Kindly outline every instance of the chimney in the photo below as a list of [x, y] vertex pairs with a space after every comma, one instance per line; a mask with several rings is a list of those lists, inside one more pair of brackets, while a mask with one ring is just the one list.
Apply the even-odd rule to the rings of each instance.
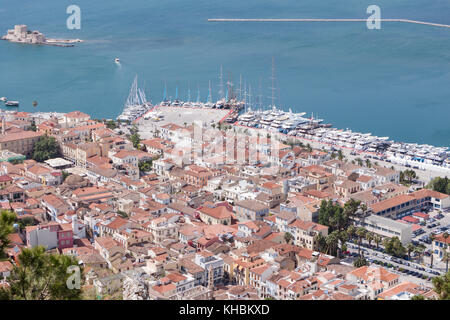
[[2, 135], [5, 135], [6, 125], [5, 117], [3, 115], [2, 120]]

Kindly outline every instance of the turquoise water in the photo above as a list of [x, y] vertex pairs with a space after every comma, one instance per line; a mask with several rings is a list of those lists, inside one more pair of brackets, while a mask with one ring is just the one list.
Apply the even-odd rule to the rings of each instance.
[[[390, 137], [397, 140], [450, 146], [450, 29], [399, 23], [382, 23], [382, 30], [368, 30], [364, 23], [208, 23], [207, 18], [364, 18], [368, 4], [378, 4], [381, 8], [382, 18], [401, 18], [450, 24], [450, 1], [404, 0], [375, 1], [351, 0], [294, 1], [280, 0], [239, 1], [195, 0], [135, 1], [39, 0], [3, 0], [0, 5], [0, 33], [4, 33], [15, 24], [26, 24], [52, 38], [80, 38], [87, 41], [72, 48], [23, 45], [0, 41], [0, 96], [21, 101], [20, 111], [66, 111], [78, 109], [99, 118], [115, 118], [120, 112], [136, 73], [154, 103], [161, 100], [165, 81], [172, 98], [178, 84], [180, 97], [185, 99], [189, 80], [193, 99], [199, 86], [202, 100], [206, 99], [208, 92], [208, 80], [212, 80], [213, 98], [217, 99], [219, 66], [223, 64], [225, 79], [232, 74], [235, 84], [241, 73], [256, 96], [261, 78], [264, 102], [268, 104], [272, 57], [275, 57], [279, 103], [283, 107], [315, 114], [336, 126]], [[79, 5], [82, 12], [82, 30], [67, 30], [66, 25], [66, 8], [71, 4]], [[120, 67], [112, 61], [118, 56], [122, 62]], [[38, 108], [31, 106], [34, 100], [38, 100]]]

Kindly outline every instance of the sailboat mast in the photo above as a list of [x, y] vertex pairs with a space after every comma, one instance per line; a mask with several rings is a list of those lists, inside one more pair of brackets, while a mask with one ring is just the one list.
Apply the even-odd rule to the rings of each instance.
[[211, 103], [212, 103], [212, 97], [211, 86], [211, 82], [209, 79], [209, 83], [208, 98], [208, 102]]
[[224, 92], [223, 75], [223, 67], [221, 64], [220, 68], [219, 81], [219, 95], [220, 99], [223, 99], [224, 97]]
[[190, 84], [190, 83], [188, 80], [188, 96], [187, 101], [190, 102], [191, 100]]
[[272, 71], [271, 82], [272, 84], [270, 88], [271, 90], [271, 98], [270, 96], [271, 102], [271, 107], [273, 108], [275, 105], [275, 99], [276, 99], [275, 95], [276, 91], [275, 82], [276, 79], [275, 74], [275, 60], [273, 56], [272, 59]]

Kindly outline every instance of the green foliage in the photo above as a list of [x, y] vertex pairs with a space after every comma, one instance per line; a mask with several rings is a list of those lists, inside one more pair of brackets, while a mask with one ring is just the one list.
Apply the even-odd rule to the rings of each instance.
[[112, 130], [117, 128], [118, 127], [115, 121], [113, 120], [109, 120], [105, 123], [107, 128], [112, 129]]
[[417, 175], [415, 171], [410, 169], [406, 169], [408, 170], [402, 171], [400, 173], [400, 183], [406, 185], [411, 185], [413, 180], [417, 178]]
[[386, 238], [384, 242], [385, 250], [388, 254], [399, 257], [404, 257], [407, 252], [407, 250], [402, 244], [398, 237], [393, 237], [391, 238]]
[[30, 129], [31, 130], [36, 132], [37, 131], [37, 127], [35, 122], [34, 120], [31, 122]]
[[417, 294], [419, 295], [415, 295], [410, 299], [413, 300], [425, 300], [425, 297], [423, 295]]
[[[8, 280], [10, 287], [8, 293], [11, 299], [16, 300], [76, 300], [81, 298], [81, 289], [74, 288], [70, 289], [67, 284], [72, 273], [68, 272], [69, 266], [78, 266], [77, 260], [71, 256], [56, 254], [48, 254], [42, 246], [38, 246], [30, 249], [24, 248], [19, 256], [19, 264], [14, 267]], [[82, 270], [80, 266], [80, 285], [82, 280]]]
[[353, 265], [357, 268], [368, 265], [367, 261], [366, 259], [362, 257], [358, 257], [358, 258], [354, 260]]
[[5, 210], [1, 210], [0, 215], [0, 259], [6, 257], [5, 250], [9, 245], [10, 244], [9, 235], [14, 232], [14, 228], [13, 225], [16, 219], [16, 218], [15, 214], [9, 211]]
[[144, 161], [139, 163], [139, 170], [145, 172], [150, 171], [152, 168], [152, 164], [153, 160], [147, 160], [149, 161]]
[[291, 243], [289, 242], [293, 239], [293, 235], [291, 233], [287, 232], [285, 232], [284, 237], [284, 239], [286, 243]]
[[35, 143], [32, 158], [38, 162], [42, 162], [49, 159], [59, 157], [60, 155], [60, 151], [58, 143], [54, 137], [50, 137], [46, 135], [44, 135]]
[[123, 218], [127, 218], [128, 216], [126, 212], [119, 210], [117, 212], [118, 216], [119, 215]]
[[32, 217], [24, 217], [26, 218], [18, 219], [17, 218], [17, 222], [19, 226], [20, 230], [24, 230], [27, 226], [32, 226], [36, 224], [36, 220]]
[[446, 177], [445, 178], [437, 177], [436, 176], [426, 187], [426, 188], [431, 189], [435, 191], [450, 195], [450, 179]]
[[62, 177], [64, 182], [65, 180], [68, 176], [71, 176], [69, 175], [71, 174], [66, 171], [62, 171]]
[[339, 204], [334, 204], [332, 200], [327, 201], [323, 200], [320, 205], [319, 212], [318, 222], [329, 227], [329, 231], [331, 232], [335, 230], [341, 231], [347, 228], [351, 224], [350, 217], [356, 214], [361, 202], [351, 199], [345, 203], [343, 208]]
[[23, 160], [19, 159], [14, 159], [9, 162], [14, 165], [23, 163]]
[[138, 133], [134, 133], [130, 136], [130, 140], [132, 143], [134, 148], [139, 149], [140, 145], [141, 139]]
[[432, 280], [434, 291], [439, 294], [439, 299], [442, 300], [450, 300], [450, 272], [447, 272], [446, 274], [442, 276], [434, 277]]

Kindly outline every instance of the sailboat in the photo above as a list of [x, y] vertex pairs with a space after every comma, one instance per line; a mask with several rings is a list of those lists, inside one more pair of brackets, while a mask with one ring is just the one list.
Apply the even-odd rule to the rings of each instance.
[[140, 117], [152, 108], [152, 103], [148, 101], [144, 91], [138, 87], [138, 79], [137, 75], [136, 75], [132, 84], [127, 100], [126, 100], [122, 114], [117, 118], [120, 121], [133, 121]]

